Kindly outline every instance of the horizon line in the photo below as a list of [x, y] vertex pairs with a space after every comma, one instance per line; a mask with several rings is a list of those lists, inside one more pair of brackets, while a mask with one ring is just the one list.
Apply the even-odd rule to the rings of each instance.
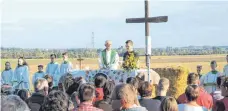
[[[180, 47], [175, 46], [171, 46], [159, 47], [155, 47], [151, 49], [165, 48], [170, 47], [174, 48], [178, 48], [193, 47], [228, 47], [228, 45], [219, 45], [221, 46], [217, 45], [200, 45], [202, 46], [194, 45], [191, 45], [187, 46], [178, 46]], [[89, 48], [88, 47], [84, 47], [72, 48], [73, 47], [69, 48], [32, 48], [26, 47], [28, 48], [14, 47], [7, 47], [1, 46], [1, 48], [14, 48], [25, 49], [102, 49], [106, 47], [100, 48], [93, 48], [89, 47]], [[125, 46], [121, 46], [119, 47], [112, 47], [113, 49], [117, 49]], [[136, 49], [141, 49], [146, 47], [133, 47]]]

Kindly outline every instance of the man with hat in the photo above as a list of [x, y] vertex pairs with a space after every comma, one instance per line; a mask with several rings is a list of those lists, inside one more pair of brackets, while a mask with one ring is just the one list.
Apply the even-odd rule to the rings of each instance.
[[34, 84], [36, 80], [40, 78], [44, 78], [45, 74], [46, 75], [43, 70], [43, 65], [38, 65], [38, 72], [37, 72], [33, 75], [32, 82]]

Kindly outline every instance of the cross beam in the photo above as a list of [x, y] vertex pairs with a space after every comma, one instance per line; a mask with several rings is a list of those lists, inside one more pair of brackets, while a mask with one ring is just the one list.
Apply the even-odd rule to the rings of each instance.
[[157, 17], [148, 17], [147, 19], [143, 18], [128, 18], [126, 19], [126, 23], [146, 23], [144, 22], [158, 23], [167, 22], [168, 20], [168, 16], [159, 16]]
[[168, 20], [168, 16], [163, 16], [153, 17], [149, 17], [149, 0], [145, 0], [145, 17], [143, 18], [128, 18], [126, 19], [126, 23], [145, 23], [145, 37], [146, 41], [145, 39], [146, 43], [146, 55], [145, 53], [146, 59], [146, 64], [148, 71], [148, 80], [150, 83], [150, 64], [151, 48], [151, 37], [149, 35], [149, 23], [158, 23], [167, 22]]

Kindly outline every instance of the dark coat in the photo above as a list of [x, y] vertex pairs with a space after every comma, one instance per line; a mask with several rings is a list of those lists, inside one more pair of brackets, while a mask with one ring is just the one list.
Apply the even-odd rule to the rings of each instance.
[[113, 109], [112, 110], [112, 105], [107, 102], [103, 100], [95, 102], [94, 106], [98, 108], [103, 109], [105, 111], [112, 111]]
[[144, 107], [149, 111], [160, 111], [161, 100], [160, 102], [160, 100], [148, 99], [139, 99], [139, 101], [140, 105]]
[[28, 105], [31, 110], [32, 111], [39, 111], [41, 106], [42, 106], [43, 103], [45, 98], [45, 95], [40, 92], [35, 92], [37, 93], [32, 94], [32, 96], [26, 100], [26, 101]]

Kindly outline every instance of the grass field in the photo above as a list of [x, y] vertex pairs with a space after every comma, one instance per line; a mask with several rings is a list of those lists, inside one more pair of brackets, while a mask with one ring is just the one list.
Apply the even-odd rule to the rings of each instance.
[[[187, 67], [190, 71], [191, 72], [196, 72], [196, 67], [199, 63], [200, 64], [203, 66], [203, 73], [206, 73], [210, 71], [210, 61], [212, 60], [216, 60], [218, 64], [218, 69], [221, 73], [223, 70], [223, 68], [226, 63], [227, 65], [226, 59], [226, 55], [198, 55], [194, 56], [155, 56], [151, 57], [151, 67], [154, 68], [159, 68], [181, 66]], [[30, 59], [26, 61], [29, 63], [30, 74], [30, 78], [37, 70], [37, 65], [40, 64], [44, 65], [46, 68], [46, 65], [51, 61], [47, 59]], [[82, 68], [97, 69], [98, 69], [98, 60], [96, 59], [85, 58], [83, 62], [82, 60]], [[4, 69], [4, 63], [7, 61], [11, 62], [11, 65], [14, 70], [17, 64], [17, 59], [2, 59], [1, 62], [1, 71], [5, 70]], [[145, 57], [140, 57], [140, 68], [146, 68], [145, 65]], [[79, 63], [77, 60], [77, 58], [72, 58], [69, 60], [73, 63], [73, 67], [76, 68], [76, 64], [77, 66]], [[60, 59], [57, 60], [60, 64], [62, 60]]]

